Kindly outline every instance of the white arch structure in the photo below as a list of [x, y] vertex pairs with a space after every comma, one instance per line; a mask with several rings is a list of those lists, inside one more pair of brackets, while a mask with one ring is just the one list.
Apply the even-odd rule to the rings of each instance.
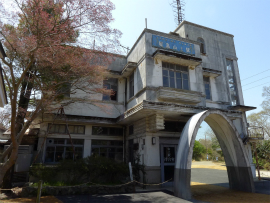
[[232, 189], [244, 191], [249, 192], [255, 192], [253, 179], [249, 161], [241, 139], [235, 127], [232, 122], [225, 114], [218, 110], [208, 110], [200, 113], [196, 114], [189, 119], [184, 128], [179, 141], [177, 154], [176, 159], [174, 178], [174, 186], [175, 196], [185, 199], [191, 199], [190, 179], [191, 177], [191, 168], [193, 149], [194, 144], [197, 133], [200, 126], [204, 120], [212, 129], [216, 135], [224, 155], [225, 160], [226, 164], [230, 188]]

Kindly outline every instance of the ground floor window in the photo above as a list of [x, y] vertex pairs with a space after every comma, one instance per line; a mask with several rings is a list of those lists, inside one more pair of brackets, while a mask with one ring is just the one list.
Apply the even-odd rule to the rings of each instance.
[[113, 140], [92, 140], [92, 150], [91, 155], [94, 156], [100, 156], [109, 158], [113, 159], [117, 161], [122, 161], [123, 159], [123, 141]]
[[[84, 140], [82, 139], [72, 139], [72, 143], [71, 145], [71, 140], [69, 139], [55, 138], [53, 139], [47, 139], [47, 143], [45, 155], [45, 162], [47, 163], [51, 163], [58, 162], [65, 159], [66, 160], [74, 160], [79, 159], [83, 157], [83, 150]], [[72, 147], [72, 145], [73, 144], [75, 152], [74, 154]]]

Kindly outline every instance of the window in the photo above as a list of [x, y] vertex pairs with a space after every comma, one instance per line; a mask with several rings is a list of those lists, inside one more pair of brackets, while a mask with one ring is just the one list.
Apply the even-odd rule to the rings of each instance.
[[161, 131], [174, 132], [182, 132], [183, 129], [186, 123], [182, 122], [172, 121], [165, 121], [164, 124], [164, 128], [165, 126], [164, 130]]
[[182, 89], [189, 90], [189, 83], [188, 68], [187, 66], [183, 66], [175, 64], [168, 63], [166, 62], [162, 62], [163, 72], [163, 85], [164, 87], [168, 87]]
[[130, 76], [129, 81], [129, 98], [133, 97], [134, 95], [134, 73]]
[[71, 87], [71, 83], [65, 82], [66, 83], [59, 84], [59, 85], [57, 89], [57, 94], [59, 95], [63, 95], [65, 97], [70, 97]]
[[198, 38], [197, 40], [200, 44], [200, 52], [205, 54], [206, 52], [205, 47], [205, 43], [203, 39], [202, 38]]
[[72, 141], [74, 148], [75, 153], [73, 152], [72, 145], [70, 139], [54, 138], [56, 139], [47, 139], [47, 143], [45, 157], [45, 162], [48, 163], [58, 162], [65, 159], [66, 160], [74, 160], [81, 159], [83, 156], [83, 150], [84, 140], [82, 139], [72, 139]]
[[[66, 126], [66, 124], [49, 124], [48, 126], [49, 130], [49, 133], [68, 134]], [[85, 134], [85, 126], [81, 125], [68, 125], [69, 129], [69, 133], [72, 134]]]
[[211, 96], [210, 83], [210, 78], [208, 77], [203, 77], [203, 80], [205, 89], [206, 99], [211, 100]]
[[111, 95], [105, 94], [103, 94], [103, 100], [107, 100], [107, 101], [111, 100], [113, 101], [117, 101], [117, 97], [118, 83], [118, 79], [112, 78], [108, 79], [103, 81], [103, 87], [108, 90], [111, 90]]
[[116, 136], [122, 136], [123, 134], [123, 129], [121, 128], [106, 127], [98, 126], [93, 126], [92, 130], [92, 134], [95, 135], [101, 135]]
[[116, 160], [117, 161], [122, 161], [123, 159], [123, 141], [111, 140], [92, 140], [92, 150], [91, 155], [94, 156], [100, 156], [105, 157]]
[[226, 59], [227, 72], [228, 78], [229, 89], [230, 93], [231, 101], [231, 105], [233, 106], [237, 105], [238, 101], [237, 96], [236, 84], [234, 74], [233, 61], [228, 59]]
[[131, 125], [129, 127], [129, 135], [132, 135], [134, 132], [134, 127], [135, 126]]

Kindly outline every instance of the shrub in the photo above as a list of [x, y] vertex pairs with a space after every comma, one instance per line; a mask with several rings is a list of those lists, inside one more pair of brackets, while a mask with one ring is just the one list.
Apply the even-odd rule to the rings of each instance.
[[33, 165], [30, 170], [30, 175], [31, 175], [45, 182], [49, 185], [59, 185], [57, 184], [66, 185], [74, 185], [88, 182], [92, 181], [96, 183], [108, 184], [122, 183], [126, 178], [129, 174], [129, 169], [127, 164], [123, 163], [119, 163], [111, 159], [103, 157], [95, 157], [91, 156], [86, 158], [74, 161], [72, 160], [65, 160], [53, 166], [45, 166], [41, 164]]
[[85, 161], [88, 175], [91, 181], [95, 182], [104, 183], [119, 183], [123, 181], [129, 174], [129, 169], [127, 164], [123, 163], [119, 163], [111, 159], [110, 159], [103, 157], [96, 156], [92, 156], [85, 158]]

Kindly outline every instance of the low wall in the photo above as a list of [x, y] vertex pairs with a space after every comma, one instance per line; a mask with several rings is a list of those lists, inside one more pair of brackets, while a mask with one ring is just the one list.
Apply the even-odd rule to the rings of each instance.
[[[70, 186], [46, 186], [42, 188], [42, 195], [71, 195], [92, 194], [108, 194], [131, 193], [135, 192], [135, 184], [136, 183], [132, 182], [131, 183], [122, 185], [108, 186], [100, 185], [86, 186], [88, 185]], [[23, 197], [36, 196], [37, 194], [37, 187], [33, 187], [30, 186], [22, 188], [22, 191], [21, 196]]]

